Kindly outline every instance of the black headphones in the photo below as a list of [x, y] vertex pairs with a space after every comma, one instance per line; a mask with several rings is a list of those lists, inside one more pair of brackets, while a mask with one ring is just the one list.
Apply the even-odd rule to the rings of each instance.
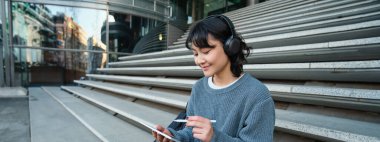
[[223, 15], [210, 15], [212, 16], [208, 16], [206, 19], [215, 17], [225, 22], [228, 26], [231, 32], [231, 36], [228, 37], [224, 44], [224, 50], [228, 56], [232, 56], [237, 54], [240, 50], [240, 41], [239, 39], [235, 37], [235, 29], [233, 25], [231, 20], [227, 17]]

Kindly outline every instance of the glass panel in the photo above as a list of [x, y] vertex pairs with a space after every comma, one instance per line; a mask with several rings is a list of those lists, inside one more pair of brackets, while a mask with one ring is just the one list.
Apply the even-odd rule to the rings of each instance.
[[186, 2], [179, 0], [172, 0], [170, 4], [172, 10], [172, 16], [170, 19], [170, 24], [174, 25], [184, 31], [188, 29], [188, 25], [186, 24], [190, 24], [192, 22], [191, 15], [191, 1]]
[[13, 28], [13, 37], [15, 45], [20, 45], [37, 47], [58, 48], [92, 50], [88, 43], [91, 40], [100, 44], [104, 51], [106, 50], [105, 41], [107, 39], [100, 37], [105, 37], [106, 33], [106, 28], [101, 28], [105, 26], [106, 16], [107, 14], [105, 10], [101, 10], [82, 8], [50, 5], [19, 2], [12, 2]]
[[226, 0], [206, 0], [204, 3], [204, 12], [203, 17], [207, 17], [208, 15], [219, 14], [224, 13], [225, 10]]
[[172, 14], [171, 20], [184, 19], [185, 13], [188, 17], [187, 24], [191, 24], [192, 22], [200, 20], [210, 15], [219, 14], [221, 14], [247, 6], [247, 1], [243, 0], [170, 0], [170, 4], [172, 8], [173, 16]]
[[225, 12], [236, 10], [244, 7], [248, 5], [248, 1], [240, 0], [228, 0], [228, 4], [227, 11]]
[[167, 8], [167, 6], [163, 3], [157, 3], [156, 6], [156, 11], [159, 13], [165, 13], [165, 11]]
[[75, 80], [81, 79], [81, 77], [85, 77], [85, 73], [97, 73], [96, 70], [98, 68], [104, 68], [106, 63], [107, 55], [106, 53], [82, 52], [59, 51], [51, 50], [45, 50], [29, 48], [15, 48], [15, 83], [25, 86], [32, 84], [66, 84], [71, 83]]
[[204, 17], [211, 15], [219, 14], [223, 14], [223, 13], [241, 8], [246, 6], [247, 5], [247, 1], [235, 0], [206, 0], [204, 3]]
[[[110, 12], [109, 19], [109, 51], [112, 52], [132, 53], [136, 54], [159, 51], [166, 49], [166, 23], [151, 19], [135, 16], [128, 14], [114, 12]], [[109, 62], [116, 61], [118, 56], [115, 54], [111, 54]]]
[[134, 3], [136, 7], [139, 7], [144, 8], [144, 9], [153, 11], [154, 9], [154, 5], [153, 1], [143, 0], [135, 0], [134, 2], [136, 3]]
[[113, 4], [118, 4], [131, 5], [134, 3], [132, 2], [136, 0], [112, 0], [111, 6]]

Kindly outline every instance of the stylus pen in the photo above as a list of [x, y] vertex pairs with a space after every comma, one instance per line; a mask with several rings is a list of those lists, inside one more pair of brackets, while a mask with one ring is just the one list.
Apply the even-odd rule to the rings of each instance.
[[[185, 122], [185, 123], [189, 120], [181, 119], [172, 120], [175, 122]], [[216, 120], [210, 120], [211, 123], [216, 123]]]

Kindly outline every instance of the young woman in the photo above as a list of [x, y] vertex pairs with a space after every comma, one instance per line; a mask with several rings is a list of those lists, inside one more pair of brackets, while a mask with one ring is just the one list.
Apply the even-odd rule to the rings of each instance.
[[[248, 73], [243, 73], [243, 63], [245, 63], [250, 50], [246, 45], [241, 36], [236, 33], [232, 22], [225, 15], [217, 15], [208, 17], [198, 23], [192, 28], [186, 41], [186, 46], [193, 51], [194, 59], [195, 63], [201, 68], [205, 76], [195, 83], [192, 89], [190, 100], [188, 101], [187, 112], [188, 120], [184, 129], [177, 131], [170, 128], [166, 129], [159, 125], [155, 126], [158, 130], [183, 142], [201, 141], [204, 142], [248, 142], [269, 142], [273, 141], [273, 135], [275, 119], [274, 103], [268, 90], [263, 84]], [[170, 140], [154, 132], [152, 133], [158, 142], [165, 142]], [[215, 124], [209, 120], [216, 120]]]

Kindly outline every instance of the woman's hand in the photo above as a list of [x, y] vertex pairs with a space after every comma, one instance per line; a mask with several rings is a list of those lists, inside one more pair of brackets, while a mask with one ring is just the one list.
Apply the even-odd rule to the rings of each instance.
[[209, 119], [199, 116], [189, 116], [187, 120], [189, 121], [186, 124], [187, 127], [193, 127], [193, 137], [198, 139], [202, 141], [203, 142], [210, 142], [214, 132], [213, 129], [212, 125]]
[[[152, 134], [155, 139], [159, 142], [171, 142], [171, 140], [167, 138], [166, 138], [163, 136], [159, 134], [157, 134], [157, 132], [152, 131]], [[156, 125], [156, 129], [159, 131], [164, 133], [172, 137], [173, 137], [173, 136], [168, 129], [166, 129], [160, 125]]]

